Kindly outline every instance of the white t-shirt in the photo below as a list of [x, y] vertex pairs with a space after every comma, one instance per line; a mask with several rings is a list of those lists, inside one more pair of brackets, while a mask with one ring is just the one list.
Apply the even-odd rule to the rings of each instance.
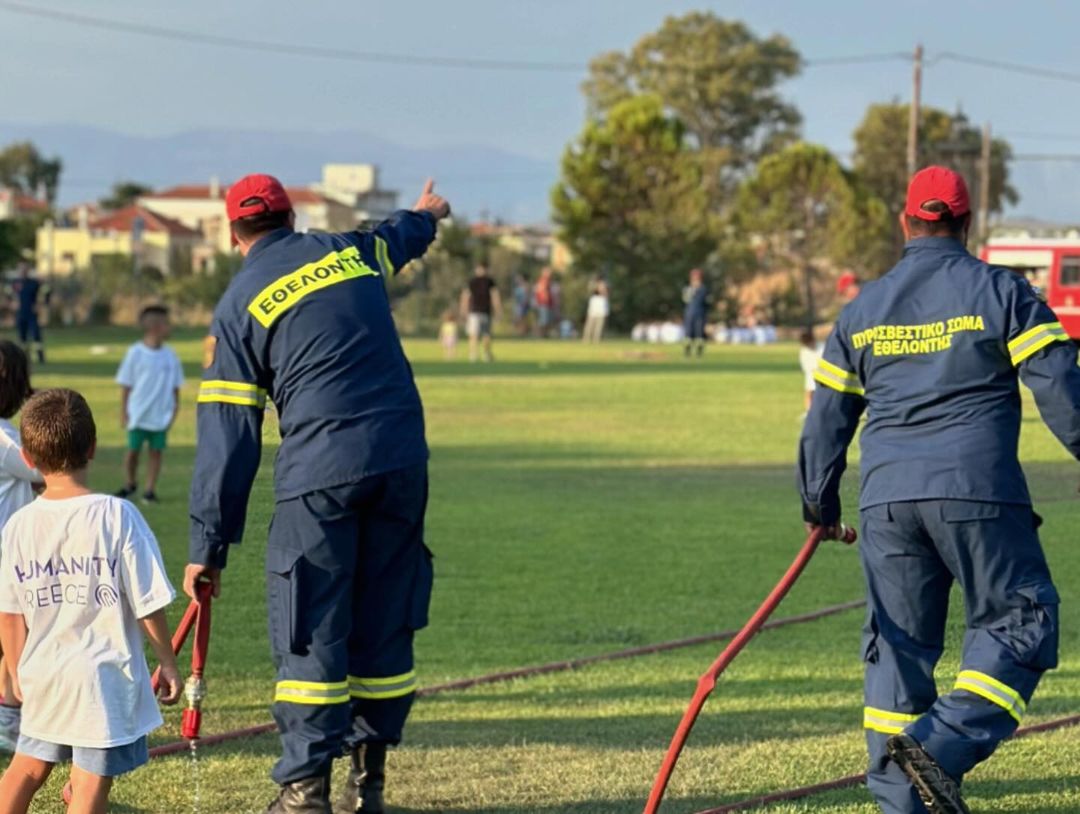
[[818, 363], [823, 347], [820, 343], [811, 348], [800, 344], [799, 357], [800, 366], [804, 375], [804, 390], [813, 392], [816, 388], [816, 382], [813, 375]]
[[178, 356], [170, 347], [164, 345], [156, 350], [139, 341], [129, 348], [119, 369], [116, 380], [120, 385], [131, 389], [128, 400], [128, 430], [139, 429], [157, 432], [168, 428], [176, 407], [175, 391], [183, 385], [183, 371]]
[[29, 467], [23, 462], [20, 453], [21, 448], [18, 431], [7, 419], [0, 419], [0, 530], [4, 527], [14, 513], [34, 500], [32, 482], [42, 482], [43, 478], [36, 470]]
[[38, 499], [14, 514], [3, 531], [0, 564], [0, 612], [23, 615], [28, 628], [27, 642], [17, 669], [23, 693], [22, 734], [60, 745], [99, 748], [130, 744], [163, 724], [151, 686], [138, 620], [168, 605], [176, 594], [166, 575], [157, 542], [138, 510], [129, 502], [106, 495], [94, 494], [60, 500]]
[[609, 302], [606, 296], [599, 294], [594, 294], [589, 298], [587, 310], [587, 316], [592, 317], [607, 317], [609, 314]]

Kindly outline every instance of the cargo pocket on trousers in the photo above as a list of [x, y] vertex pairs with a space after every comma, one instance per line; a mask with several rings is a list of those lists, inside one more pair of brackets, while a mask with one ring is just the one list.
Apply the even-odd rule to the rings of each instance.
[[1031, 669], [1043, 671], [1055, 668], [1058, 663], [1059, 617], [1058, 608], [1061, 599], [1052, 583], [1040, 583], [1013, 589], [1010, 637], [1024, 665]]
[[434, 573], [433, 563], [434, 555], [426, 545], [422, 545], [422, 550], [418, 559], [413, 581], [408, 626], [413, 630], [420, 630], [428, 625], [429, 607], [433, 589]]
[[270, 642], [274, 654], [303, 654], [299, 637], [298, 615], [300, 610], [298, 597], [299, 591], [299, 561], [302, 556], [300, 552], [268, 547], [266, 554], [267, 580], [267, 598]]

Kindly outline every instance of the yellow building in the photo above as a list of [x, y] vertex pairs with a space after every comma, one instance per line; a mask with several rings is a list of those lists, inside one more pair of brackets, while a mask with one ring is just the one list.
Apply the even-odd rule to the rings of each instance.
[[198, 253], [203, 244], [203, 235], [177, 221], [140, 206], [134, 205], [94, 218], [83, 213], [74, 226], [58, 226], [50, 221], [38, 229], [36, 241], [36, 266], [40, 274], [63, 276], [91, 267], [96, 256], [137, 256], [140, 267], [154, 267], [166, 275], [171, 274], [179, 262], [187, 262]]

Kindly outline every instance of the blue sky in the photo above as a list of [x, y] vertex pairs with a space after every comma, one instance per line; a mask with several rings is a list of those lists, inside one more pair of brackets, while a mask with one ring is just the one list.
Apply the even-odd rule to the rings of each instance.
[[[583, 115], [578, 74], [504, 72], [356, 63], [250, 53], [107, 32], [21, 16], [0, 8], [0, 119], [32, 123], [76, 122], [132, 134], [167, 134], [191, 129], [245, 127], [297, 130], [360, 129], [414, 146], [484, 144], [554, 163], [567, 141], [579, 130]], [[23, 0], [40, 6], [187, 30], [320, 46], [421, 54], [585, 63], [602, 50], [625, 48], [668, 16], [699, 7], [748, 22], [758, 33], [784, 32], [807, 59], [908, 50], [921, 40], [929, 56], [950, 51], [1080, 73], [1080, 3], [1027, 3], [965, 0], [897, 3], [848, 0], [759, 0], [755, 2], [684, 2], [680, 0], [481, 0], [390, 2], [319, 0], [302, 4], [249, 0], [165, 2], [158, 0]], [[925, 102], [952, 109], [960, 104], [973, 121], [991, 121], [996, 134], [1010, 139], [1018, 153], [1080, 153], [1080, 85], [943, 62], [927, 68]], [[900, 60], [881, 64], [809, 68], [783, 89], [805, 115], [804, 136], [840, 152], [850, 150], [850, 134], [869, 103], [909, 95], [910, 68]], [[1017, 211], [1040, 217], [1080, 220], [1080, 164], [1025, 162], [1014, 166], [1023, 199]]]

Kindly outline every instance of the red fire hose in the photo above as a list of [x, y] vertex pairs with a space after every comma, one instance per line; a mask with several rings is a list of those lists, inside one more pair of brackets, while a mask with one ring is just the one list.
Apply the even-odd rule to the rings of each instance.
[[[206, 688], [203, 676], [208, 652], [211, 618], [212, 584], [201, 580], [196, 583], [196, 598], [191, 601], [179, 623], [171, 641], [173, 653], [179, 655], [194, 627], [195, 631], [191, 662], [191, 674], [185, 683], [184, 693], [187, 703], [182, 713], [181, 726], [181, 737], [191, 743], [199, 739], [202, 717], [201, 705], [206, 696]], [[156, 696], [160, 683], [160, 665], [151, 676], [151, 685]], [[64, 802], [70, 804], [72, 789], [69, 782], [63, 790]]]
[[[819, 545], [825, 537], [825, 529], [819, 527], [813, 530], [786, 573], [755, 613], [704, 674], [699, 678], [697, 688], [672, 740], [657, 776], [644, 810], [644, 814], [656, 814], [679, 756], [694, 724], [706, 700], [715, 688], [719, 676], [736, 657], [759, 630], [790, 590], [809, 562]], [[857, 537], [855, 530], [841, 524], [839, 539], [848, 544], [854, 543]]]

